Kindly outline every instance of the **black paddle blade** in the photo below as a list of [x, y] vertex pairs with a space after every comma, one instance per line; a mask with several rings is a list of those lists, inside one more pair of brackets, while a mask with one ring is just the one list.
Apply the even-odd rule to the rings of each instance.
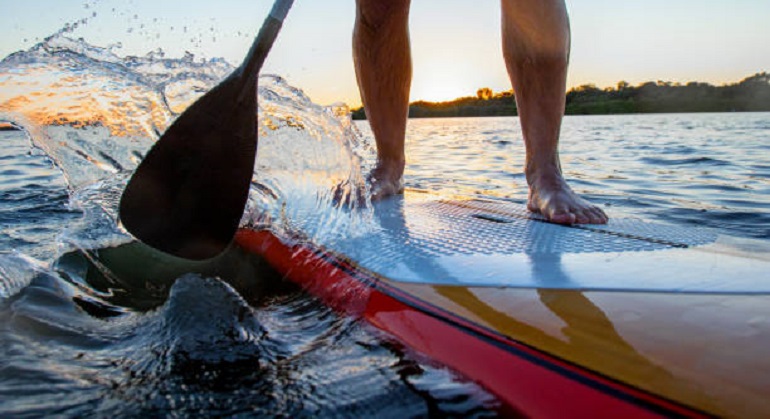
[[120, 218], [125, 227], [142, 242], [166, 253], [189, 259], [206, 259], [217, 255], [229, 245], [238, 227], [247, 198], [252, 177], [257, 145], [257, 127], [256, 78], [240, 69], [227, 79], [203, 96], [182, 114], [163, 135], [149, 152], [126, 187], [120, 202]]
[[161, 137], [139, 166], [123, 193], [119, 210], [122, 223], [133, 235], [146, 244], [164, 252], [187, 259], [208, 259], [222, 252], [231, 242], [238, 227], [247, 199], [257, 147], [257, 80], [259, 72], [279, 32], [293, 0], [276, 0], [242, 65], [227, 79], [202, 97], [183, 113]]

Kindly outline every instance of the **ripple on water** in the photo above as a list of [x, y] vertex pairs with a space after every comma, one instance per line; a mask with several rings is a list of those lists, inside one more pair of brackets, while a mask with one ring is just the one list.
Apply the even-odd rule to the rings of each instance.
[[693, 165], [698, 166], [727, 166], [733, 164], [723, 160], [708, 157], [686, 158], [662, 158], [644, 157], [640, 159], [642, 163], [654, 166], [689, 166]]
[[437, 414], [465, 415], [491, 413], [497, 402], [472, 384], [461, 381], [449, 371], [416, 362], [395, 347], [384, 343], [378, 334], [354, 319], [337, 315], [322, 303], [298, 291], [278, 293], [257, 305], [249, 304], [233, 287], [215, 278], [187, 274], [174, 283], [165, 302], [151, 311], [131, 311], [105, 318], [84, 316], [75, 300], [80, 290], [54, 272], [41, 271], [9, 304], [3, 304], [0, 318], [8, 327], [2, 329], [4, 370], [18, 373], [0, 378], [0, 393], [7, 401], [0, 410], [3, 415], [45, 413], [75, 415], [87, 412], [92, 414], [183, 415], [205, 412], [218, 415], [239, 414], [305, 416], [371, 416], [386, 411], [398, 417]]

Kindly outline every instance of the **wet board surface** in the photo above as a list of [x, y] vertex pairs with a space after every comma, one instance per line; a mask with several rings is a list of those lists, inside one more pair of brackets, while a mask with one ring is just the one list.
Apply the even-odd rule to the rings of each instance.
[[377, 275], [397, 282], [448, 285], [590, 290], [705, 293], [770, 293], [770, 254], [735, 241], [730, 243], [707, 229], [651, 223], [636, 219], [614, 218], [606, 225], [583, 225], [565, 226], [548, 223], [519, 204], [501, 200], [481, 199], [443, 199], [426, 193], [408, 192], [376, 204], [374, 214], [377, 228], [357, 237], [333, 237], [316, 232], [321, 224], [313, 215], [292, 221], [293, 229], [313, 238], [314, 244]]
[[336, 308], [361, 317], [413, 350], [450, 367], [487, 388], [516, 412], [538, 417], [590, 416], [619, 417], [724, 415], [729, 416], [764, 416], [770, 414], [770, 361], [765, 353], [770, 343], [770, 250], [765, 242], [720, 236], [709, 230], [614, 217], [607, 225], [564, 226], [551, 224], [516, 203], [494, 199], [445, 197], [411, 190], [402, 195], [376, 203], [366, 234], [330, 234], [322, 216], [310, 210], [287, 211], [285, 220], [291, 233], [273, 231], [257, 225], [240, 231], [236, 240], [249, 251], [262, 255], [277, 270]]

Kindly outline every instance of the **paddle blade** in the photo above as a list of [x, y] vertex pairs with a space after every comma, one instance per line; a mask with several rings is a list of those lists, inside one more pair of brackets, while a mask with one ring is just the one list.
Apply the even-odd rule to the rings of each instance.
[[244, 62], [233, 75], [202, 97], [182, 114], [157, 142], [137, 169], [122, 195], [120, 206], [120, 217], [125, 227], [141, 241], [163, 252], [189, 259], [207, 259], [221, 253], [233, 239], [246, 204], [257, 147], [256, 127], [257, 123], [256, 87], [258, 74], [294, 0], [276, 0]]
[[[237, 72], [203, 96], [182, 114], [154, 145], [132, 177], [123, 194], [120, 205], [120, 218], [125, 227], [142, 242], [166, 253], [189, 259], [206, 259], [217, 255], [230, 244], [238, 227], [247, 198], [254, 165], [257, 143], [256, 78]], [[241, 77], [249, 77], [245, 84]]]

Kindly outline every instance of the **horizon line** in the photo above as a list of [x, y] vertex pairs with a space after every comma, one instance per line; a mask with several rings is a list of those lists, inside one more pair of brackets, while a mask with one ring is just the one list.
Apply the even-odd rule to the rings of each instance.
[[[715, 87], [724, 87], [739, 84], [749, 78], [760, 75], [766, 75], [769, 71], [760, 71], [746, 76], [737, 81], [725, 81], [718, 85], [707, 82], [703, 82], [695, 80], [691, 80], [686, 82], [674, 82], [661, 79], [644, 81], [630, 87], [637, 88], [650, 83], [654, 83], [660, 85], [664, 85], [668, 87], [681, 87], [686, 86], [691, 83], [703, 84]], [[509, 92], [515, 96], [513, 89], [503, 90], [495, 92], [493, 89], [486, 87], [479, 87], [477, 90], [477, 95], [473, 95], [459, 96], [455, 98], [446, 100], [435, 100], [420, 99], [410, 100], [409, 105], [420, 103], [435, 104], [442, 104], [454, 102], [463, 99], [474, 98], [478, 98], [478, 92], [483, 89], [489, 89], [491, 93], [491, 97], [497, 97]], [[624, 80], [619, 80], [612, 86], [599, 87], [594, 83], [585, 83], [578, 85], [573, 85], [565, 91], [565, 94], [582, 87], [592, 87], [601, 90], [615, 89], [622, 83], [629, 83]], [[363, 103], [349, 108], [355, 110], [363, 108]]]

